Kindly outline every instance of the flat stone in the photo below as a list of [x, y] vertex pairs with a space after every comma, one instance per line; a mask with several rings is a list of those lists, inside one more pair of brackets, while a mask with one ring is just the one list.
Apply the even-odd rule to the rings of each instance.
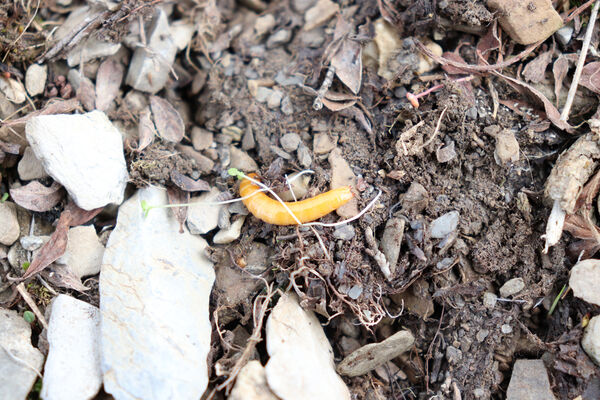
[[199, 196], [191, 199], [192, 206], [188, 207], [187, 226], [192, 234], [205, 234], [217, 227], [218, 223], [218, 216], [224, 206], [225, 205], [218, 205], [204, 204], [202, 203], [216, 202], [220, 192], [218, 189], [214, 188], [209, 192], [203, 193]]
[[265, 369], [259, 361], [251, 360], [241, 369], [236, 379], [236, 382], [227, 400], [280, 400], [271, 390], [268, 385], [266, 380]]
[[563, 27], [559, 29], [555, 32], [555, 36], [557, 40], [561, 45], [566, 46], [570, 41], [572, 37], [574, 30], [573, 26], [563, 26]]
[[214, 166], [214, 161], [197, 151], [191, 146], [187, 146], [178, 144], [174, 147], [183, 154], [187, 156], [195, 161], [196, 165], [202, 173], [207, 174], [211, 172]]
[[346, 240], [344, 241], [351, 240], [355, 235], [355, 230], [353, 226], [349, 224], [344, 224], [346, 225], [337, 226], [334, 231], [333, 234], [334, 238], [340, 240]]
[[588, 259], [578, 262], [571, 270], [569, 284], [575, 296], [591, 304], [600, 305], [600, 292], [598, 288], [600, 284], [600, 260], [592, 259]]
[[531, 0], [527, 1], [513, 0], [488, 0], [487, 5], [491, 8], [499, 11], [499, 22], [502, 27], [513, 40], [520, 44], [526, 45], [542, 41], [546, 39], [563, 26], [563, 20], [554, 8], [549, 0]]
[[191, 130], [191, 134], [190, 134], [193, 147], [195, 150], [199, 151], [207, 149], [212, 145], [214, 139], [213, 137], [213, 133], [205, 129], [198, 127], [194, 126]]
[[98, 274], [101, 267], [104, 248], [100, 242], [95, 230], [93, 226], [78, 226], [69, 229], [67, 247], [65, 253], [55, 261], [60, 264], [65, 264], [74, 275], [80, 278], [87, 276]]
[[24, 250], [31, 251], [35, 251], [42, 247], [50, 238], [50, 236], [39, 236], [31, 235], [29, 236], [22, 236], [19, 240], [21, 245]]
[[506, 400], [554, 400], [555, 397], [551, 389], [546, 368], [542, 359], [534, 360], [528, 360], [522, 359], [515, 362], [511, 378], [506, 395]]
[[[356, 177], [349, 165], [343, 157], [340, 148], [336, 148], [330, 152], [328, 159], [332, 172], [331, 185], [331, 189], [349, 185], [356, 188]], [[350, 218], [358, 214], [358, 202], [356, 196], [347, 203], [336, 210], [337, 214], [343, 218], [346, 219]]]
[[31, 180], [40, 179], [48, 176], [40, 160], [36, 157], [34, 152], [31, 147], [26, 147], [22, 157], [18, 164], [17, 169], [19, 176], [20, 180]]
[[525, 285], [523, 279], [519, 277], [520, 278], [515, 278], [511, 279], [504, 284], [499, 290], [500, 296], [506, 298], [517, 294], [524, 289]]
[[112, 203], [121, 204], [128, 179], [127, 166], [124, 159], [122, 135], [102, 111], [93, 111], [85, 114], [63, 114], [35, 116], [26, 123], [26, 136], [36, 156], [42, 163], [47, 173], [64, 186], [78, 206], [87, 211]]
[[119, 208], [117, 224], [108, 241], [104, 255], [99, 287], [100, 291], [102, 366], [105, 391], [118, 399], [199, 399], [206, 389], [208, 381], [207, 358], [211, 340], [211, 325], [209, 317], [209, 298], [215, 276], [212, 263], [203, 255], [207, 244], [205, 240], [188, 232], [179, 233], [179, 224], [169, 209], [152, 209], [145, 218], [140, 206], [141, 200], [153, 205], [168, 204], [166, 191], [155, 186], [140, 190]]
[[117, 53], [121, 47], [120, 43], [115, 43], [99, 40], [92, 35], [79, 44], [68, 53], [67, 62], [70, 67], [74, 67], [82, 63], [86, 63], [89, 61], [99, 58], [111, 56]]
[[51, 313], [47, 335], [49, 346], [48, 358], [45, 365], [42, 391], [40, 395], [44, 400], [68, 400], [93, 399], [102, 385], [102, 375], [100, 365], [100, 314], [98, 309], [92, 305], [60, 293], [51, 303]]
[[340, 8], [339, 5], [330, 0], [318, 0], [316, 4], [305, 12], [305, 19], [304, 30], [308, 31], [317, 27], [325, 23], [337, 13], [338, 13]]
[[349, 390], [341, 378], [336, 374], [333, 359], [333, 351], [319, 321], [313, 313], [302, 309], [295, 294], [287, 293], [282, 296], [272, 311], [267, 321], [266, 329], [267, 351], [270, 357], [265, 369], [269, 387], [281, 400], [349, 400], [351, 396]]
[[497, 295], [493, 293], [489, 292], [485, 292], [483, 296], [483, 305], [487, 308], [494, 308], [497, 302]]
[[146, 30], [147, 36], [146, 40], [147, 48], [141, 47], [136, 49], [131, 60], [126, 80], [127, 84], [138, 90], [154, 94], [163, 88], [167, 82], [171, 67], [174, 61], [177, 50], [177, 46], [170, 32], [170, 28], [166, 14], [160, 8], [156, 8], [156, 13]]
[[585, 329], [581, 344], [583, 349], [588, 355], [596, 364], [600, 366], [600, 316], [593, 316], [590, 320], [586, 328]]
[[229, 148], [230, 152], [230, 167], [239, 169], [244, 172], [254, 172], [258, 170], [258, 166], [254, 160], [244, 151], [239, 149], [235, 146], [231, 145]]
[[276, 21], [273, 14], [267, 14], [259, 17], [255, 19], [254, 25], [254, 29], [257, 36], [261, 36], [271, 31], [276, 25]]
[[26, 89], [30, 96], [35, 96], [43, 93], [45, 89], [47, 77], [47, 73], [48, 69], [47, 65], [32, 64], [28, 68], [26, 72], [25, 79], [25, 85]]
[[241, 217], [231, 224], [229, 228], [225, 229], [221, 229], [213, 238], [213, 242], [216, 244], [225, 244], [230, 243], [239, 238], [241, 233], [241, 229], [245, 220], [245, 217]]
[[384, 229], [384, 232], [380, 243], [381, 249], [389, 264], [390, 271], [393, 275], [395, 271], [400, 252], [405, 224], [404, 219], [393, 217], [388, 220]]
[[19, 238], [20, 232], [20, 228], [17, 216], [17, 212], [16, 205], [12, 202], [6, 201], [4, 202], [0, 202], [0, 244], [10, 246]]
[[307, 168], [311, 167], [312, 162], [312, 158], [310, 152], [310, 151], [307, 146], [306, 146], [302, 143], [301, 142], [297, 150], [297, 157], [299, 162], [302, 167]]
[[[21, 400], [25, 400], [33, 385], [37, 378], [37, 374], [31, 367], [35, 368], [37, 371], [41, 371], [43, 365], [44, 357], [39, 351], [31, 345], [31, 329], [29, 324], [14, 310], [0, 309], [0, 399]], [[14, 356], [12, 357], [6, 353], [7, 349]], [[16, 361], [13, 357], [18, 357], [22, 362]]]
[[340, 374], [353, 377], [365, 374], [380, 365], [402, 354], [410, 349], [414, 342], [414, 337], [410, 331], [400, 331], [379, 343], [374, 343], [363, 346], [349, 355], [338, 365], [337, 370]]
[[24, 85], [20, 82], [14, 79], [10, 78], [2, 78], [0, 81], [0, 90], [6, 97], [9, 101], [15, 104], [22, 104], [27, 99], [26, 92]]
[[430, 236], [433, 238], [440, 239], [445, 237], [449, 234], [453, 232], [457, 229], [460, 216], [459, 211], [451, 211], [439, 217], [433, 221], [430, 226]]
[[316, 133], [313, 138], [313, 152], [316, 154], [326, 154], [330, 152], [336, 148], [337, 142], [337, 137], [333, 137], [327, 133]]

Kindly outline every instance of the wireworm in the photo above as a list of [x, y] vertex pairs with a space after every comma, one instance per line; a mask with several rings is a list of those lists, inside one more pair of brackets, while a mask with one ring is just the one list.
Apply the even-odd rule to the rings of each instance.
[[[261, 191], [260, 187], [247, 179], [243, 179], [240, 185], [239, 191], [245, 205], [254, 216], [263, 221], [275, 225], [297, 225], [297, 221], [286, 209], [282, 203], [271, 198]], [[350, 186], [344, 186], [318, 195], [314, 197], [301, 201], [293, 202], [283, 202], [302, 224], [317, 220], [335, 210], [349, 201], [353, 196]], [[250, 178], [257, 179], [257, 174], [248, 174]]]

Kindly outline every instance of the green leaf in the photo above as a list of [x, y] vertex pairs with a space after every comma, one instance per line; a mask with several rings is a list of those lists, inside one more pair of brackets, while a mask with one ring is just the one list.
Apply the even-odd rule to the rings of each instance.
[[9, 193], [5, 192], [0, 199], [0, 203], [4, 203], [8, 198], [9, 197]]
[[26, 322], [30, 324], [34, 322], [35, 320], [35, 316], [33, 312], [29, 311], [25, 311], [23, 315], [23, 317]]
[[23, 270], [26, 271], [27, 271], [27, 270], [29, 267], [31, 263], [29, 262], [23, 262], [22, 267]]

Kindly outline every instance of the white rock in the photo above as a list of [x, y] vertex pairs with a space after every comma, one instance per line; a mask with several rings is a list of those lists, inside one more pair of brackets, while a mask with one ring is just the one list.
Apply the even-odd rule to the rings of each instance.
[[20, 234], [20, 228], [16, 210], [16, 204], [6, 201], [4, 203], [0, 202], [0, 243], [9, 246], [13, 244], [18, 238]]
[[31, 251], [35, 251], [39, 249], [46, 243], [47, 243], [51, 236], [40, 236], [30, 235], [28, 236], [22, 236], [20, 239], [20, 243], [24, 250]]
[[93, 111], [89, 113], [68, 115], [63, 114], [35, 116], [26, 123], [27, 138], [38, 159], [40, 159], [47, 173], [64, 186], [80, 208], [91, 210], [112, 203], [120, 204], [123, 200], [125, 187], [128, 179], [127, 169], [123, 153], [123, 145], [121, 133], [111, 123], [102, 111]]
[[600, 365], [600, 316], [594, 316], [589, 322], [585, 329], [582, 341], [582, 347], [591, 359], [598, 365]]
[[381, 342], [368, 344], [356, 350], [349, 355], [339, 364], [337, 369], [340, 374], [353, 377], [365, 374], [380, 365], [400, 355], [410, 349], [414, 342], [414, 337], [410, 331], [400, 331]]
[[192, 234], [205, 234], [217, 227], [218, 223], [218, 216], [224, 206], [225, 205], [216, 205], [204, 204], [202, 203], [216, 202], [220, 192], [218, 189], [214, 188], [209, 192], [204, 193], [197, 197], [192, 199], [190, 202], [194, 204], [188, 208], [187, 225], [188, 228]]
[[97, 308], [89, 304], [66, 295], [60, 294], [52, 302], [47, 337], [49, 345], [49, 352], [45, 367], [41, 397], [45, 400], [80, 400], [93, 398], [98, 392], [102, 384], [102, 376], [100, 366], [100, 350], [99, 346], [100, 326], [100, 314]]
[[343, 381], [336, 373], [333, 358], [333, 352], [321, 325], [315, 315], [302, 309], [299, 304], [296, 295], [287, 293], [281, 297], [268, 319], [266, 327], [267, 350], [270, 358], [266, 366], [267, 381], [272, 391], [283, 400], [343, 400], [350, 399], [350, 393]]
[[254, 160], [245, 152], [232, 145], [230, 147], [230, 167], [239, 169], [244, 172], [253, 172], [258, 170], [258, 166]]
[[578, 262], [571, 270], [569, 284], [572, 289], [575, 296], [591, 304], [600, 305], [600, 293], [598, 290], [600, 283], [600, 260], [594, 259], [589, 259]]
[[141, 200], [153, 205], [167, 204], [166, 190], [154, 187], [138, 190], [134, 196], [119, 207], [117, 225], [110, 237], [105, 251], [100, 279], [100, 292], [102, 364], [105, 390], [117, 399], [197, 399], [201, 397], [208, 384], [207, 358], [211, 340], [211, 324], [209, 318], [209, 297], [215, 277], [212, 263], [203, 255], [206, 244], [205, 240], [188, 232], [179, 235], [179, 224], [168, 209], [152, 209], [146, 218], [140, 206]]
[[79, 44], [72, 50], [68, 53], [67, 62], [70, 67], [76, 66], [83, 62], [84, 63], [94, 59], [110, 56], [116, 54], [121, 47], [121, 43], [114, 43], [102, 41], [90, 35], [86, 40]]
[[267, 383], [266, 379], [265, 370], [259, 361], [253, 360], [247, 363], [240, 371], [236, 379], [236, 383], [232, 390], [228, 400], [279, 400], [279, 398], [273, 394]]
[[26, 101], [26, 92], [25, 88], [22, 83], [18, 81], [11, 78], [6, 79], [1, 77], [0, 82], [0, 90], [6, 97], [9, 101], [16, 104], [20, 104]]
[[65, 252], [56, 262], [60, 264], [64, 264], [79, 278], [99, 273], [101, 267], [104, 248], [100, 242], [93, 226], [78, 226], [69, 229], [67, 247]]
[[499, 290], [501, 297], [506, 298], [513, 295], [517, 294], [524, 289], [525, 285], [523, 279], [519, 277], [520, 278], [514, 278], [507, 281]]
[[36, 157], [34, 152], [31, 147], [26, 147], [22, 157], [18, 164], [17, 171], [21, 180], [31, 180], [40, 179], [48, 176], [40, 160]]
[[[41, 372], [44, 358], [42, 354], [35, 348], [31, 344], [31, 329], [29, 324], [15, 311], [0, 308], [0, 399], [21, 400], [26, 399], [29, 392], [37, 377], [37, 373], [28, 366], [30, 366]], [[13, 357], [18, 357], [22, 362], [17, 361]], [[7, 350], [11, 353], [12, 357], [6, 352]]]
[[169, 29], [176, 47], [180, 51], [186, 48], [191, 40], [195, 30], [194, 24], [189, 23], [184, 20], [178, 20], [171, 23]]
[[241, 217], [231, 224], [228, 229], [222, 229], [214, 235], [213, 242], [216, 244], [224, 244], [231, 243], [239, 237], [241, 233], [241, 229], [245, 220], [245, 217]]
[[444, 238], [449, 234], [455, 231], [458, 225], [460, 215], [458, 211], [451, 211], [439, 217], [432, 222], [430, 228], [430, 236], [433, 238]]
[[26, 72], [25, 81], [25, 85], [28, 93], [32, 97], [43, 93], [45, 88], [47, 77], [47, 72], [48, 68], [47, 65], [32, 64], [28, 68]]
[[126, 80], [127, 84], [140, 91], [151, 93], [156, 93], [164, 87], [167, 81], [177, 50], [176, 44], [170, 32], [169, 24], [165, 13], [161, 9], [157, 9], [156, 14], [151, 22], [151, 26], [147, 28], [147, 48], [142, 47], [138, 47], [135, 51], [131, 60]]

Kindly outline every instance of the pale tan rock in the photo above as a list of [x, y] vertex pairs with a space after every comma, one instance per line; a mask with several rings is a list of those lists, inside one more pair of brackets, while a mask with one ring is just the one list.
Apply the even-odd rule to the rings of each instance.
[[515, 137], [514, 133], [510, 130], [504, 128], [496, 137], [496, 146], [494, 155], [497, 163], [501, 165], [504, 165], [508, 163], [513, 163], [519, 161], [519, 145]]
[[[427, 56], [419, 52], [419, 64], [417, 70], [417, 74], [421, 75], [430, 71], [434, 69], [438, 64], [434, 60]], [[423, 42], [426, 48], [430, 50], [433, 54], [438, 56], [442, 56], [443, 52], [442, 47], [438, 44], [428, 39], [424, 39]]]
[[327, 133], [319, 133], [314, 135], [313, 140], [313, 150], [314, 154], [326, 154], [333, 150], [336, 146], [337, 142], [337, 136], [332, 136]]
[[600, 292], [598, 289], [600, 282], [600, 260], [594, 259], [588, 259], [578, 262], [571, 270], [569, 284], [575, 296], [591, 304], [600, 305]]
[[[329, 155], [328, 160], [332, 170], [331, 189], [335, 189], [344, 186], [351, 186], [356, 187], [356, 177], [354, 173], [347, 162], [343, 157], [340, 148], [335, 148]], [[336, 210], [337, 214], [345, 219], [355, 216], [359, 212], [357, 199], [354, 197], [347, 203]]]
[[0, 243], [9, 246], [13, 244], [19, 237], [20, 231], [19, 222], [18, 222], [16, 205], [8, 201], [0, 202]]
[[534, 43], [546, 39], [563, 26], [563, 20], [553, 7], [550, 0], [529, 0], [525, 1], [517, 0], [488, 0], [488, 6], [499, 11], [499, 22], [502, 27], [515, 42], [526, 45]]
[[582, 347], [591, 359], [598, 365], [600, 365], [600, 316], [595, 316], [591, 318], [584, 332], [582, 340]]
[[247, 363], [240, 371], [236, 379], [235, 385], [228, 399], [231, 400], [279, 400], [279, 398], [272, 392], [267, 383], [266, 379], [265, 370], [259, 361], [253, 360]]
[[337, 13], [340, 9], [339, 5], [330, 0], [319, 0], [315, 5], [306, 11], [305, 16], [305, 21], [304, 30], [308, 31], [317, 27], [325, 23]]
[[395, 72], [388, 69], [388, 61], [395, 55], [402, 44], [402, 40], [396, 29], [382, 18], [380, 18], [373, 23], [375, 32], [375, 36], [374, 41], [377, 47], [378, 53], [378, 60], [379, 68], [377, 73], [384, 78], [389, 80], [394, 78]]

